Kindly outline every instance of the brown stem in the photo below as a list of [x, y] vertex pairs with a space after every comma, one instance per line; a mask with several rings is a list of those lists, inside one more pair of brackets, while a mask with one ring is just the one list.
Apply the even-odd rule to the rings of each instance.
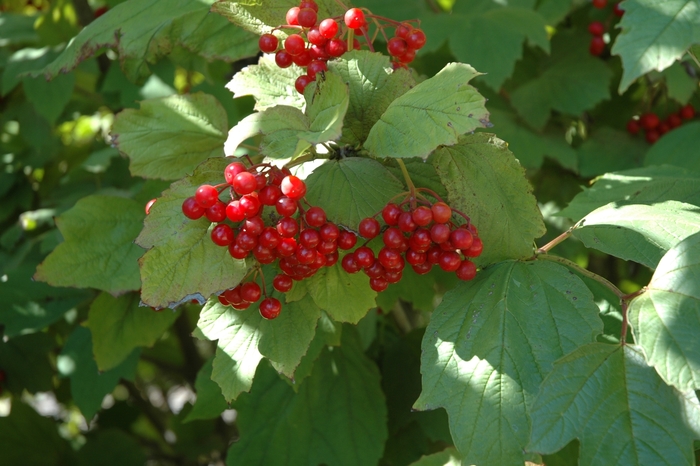
[[536, 254], [545, 254], [553, 248], [571, 236], [572, 232], [572, 229], [569, 229], [555, 238], [551, 241], [545, 245], [538, 249], [537, 248]]

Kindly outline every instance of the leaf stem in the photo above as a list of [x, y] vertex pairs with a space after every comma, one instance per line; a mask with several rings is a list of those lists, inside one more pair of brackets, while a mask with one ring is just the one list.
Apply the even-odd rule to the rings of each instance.
[[540, 248], [536, 250], [535, 254], [544, 254], [548, 252], [556, 246], [571, 236], [573, 229], [573, 227], [558, 236]]
[[625, 297], [624, 293], [616, 286], [608, 280], [603, 277], [580, 266], [574, 262], [563, 257], [544, 254], [539, 254], [535, 256], [538, 260], [542, 259], [560, 263], [565, 266], [575, 270], [579, 273], [598, 282], [610, 290], [622, 301]]
[[415, 186], [412, 181], [406, 167], [404, 163], [401, 159], [397, 159], [397, 162], [401, 170], [407, 185], [409, 189], [409, 193], [411, 200], [411, 207], [415, 209], [415, 204], [416, 190]]
[[698, 61], [697, 57], [692, 53], [690, 49], [687, 52], [688, 54], [699, 68], [700, 68], [700, 61]]

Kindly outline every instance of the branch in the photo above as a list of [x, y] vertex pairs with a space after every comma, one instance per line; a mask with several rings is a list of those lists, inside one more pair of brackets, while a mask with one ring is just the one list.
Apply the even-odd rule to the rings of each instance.
[[558, 236], [540, 248], [536, 250], [536, 254], [543, 254], [548, 252], [556, 246], [571, 236], [573, 229], [573, 227]]

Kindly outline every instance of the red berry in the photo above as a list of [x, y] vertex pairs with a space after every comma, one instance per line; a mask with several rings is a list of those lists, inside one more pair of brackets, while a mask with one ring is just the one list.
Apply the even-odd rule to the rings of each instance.
[[248, 251], [252, 251], [258, 243], [258, 236], [251, 233], [247, 231], [241, 231], [236, 238], [235, 243], [243, 250]]
[[285, 196], [279, 198], [275, 204], [276, 211], [284, 217], [291, 217], [297, 210], [298, 205], [296, 201], [289, 198]]
[[390, 249], [385, 247], [381, 249], [377, 257], [380, 263], [385, 269], [392, 270], [397, 269], [400, 265], [403, 260], [400, 254], [396, 250]]
[[246, 301], [251, 303], [255, 302], [259, 300], [261, 296], [261, 288], [257, 283], [253, 282], [248, 282], [241, 285], [240, 293], [242, 298]]
[[430, 233], [430, 231], [424, 228], [417, 228], [411, 235], [409, 239], [409, 246], [413, 249], [419, 252], [427, 252], [427, 251], [432, 243], [432, 239]]
[[391, 227], [384, 231], [382, 239], [385, 246], [392, 249], [399, 249], [405, 240], [402, 232], [398, 228], [394, 227]]
[[[318, 45], [312, 45], [309, 49], [311, 55], [314, 60], [327, 61], [330, 57], [325, 50], [325, 44], [328, 42], [324, 42], [324, 44], [320, 46]], [[307, 68], [307, 74], [311, 75], [311, 74]]]
[[263, 205], [271, 206], [275, 204], [282, 195], [281, 191], [279, 187], [274, 185], [269, 185], [262, 188], [259, 192], [258, 198]]
[[258, 238], [259, 244], [264, 247], [273, 249], [277, 247], [280, 243], [282, 238], [274, 227], [264, 227]]
[[234, 223], [243, 221], [246, 216], [246, 212], [243, 206], [241, 206], [239, 200], [233, 200], [227, 205], [226, 210], [226, 214], [228, 219]]
[[[105, 14], [109, 9], [107, 6], [103, 6], [94, 10], [93, 15], [94, 18], [96, 19]], [[31, 4], [31, 2], [28, 2], [28, 4]]]
[[347, 50], [347, 45], [345, 41], [341, 39], [332, 39], [327, 42], [324, 47], [326, 53], [331, 57], [339, 57], [343, 55]]
[[182, 209], [183, 213], [186, 217], [191, 219], [196, 220], [202, 217], [205, 213], [205, 209], [196, 201], [194, 197], [189, 197], [183, 202]]
[[314, 206], [314, 207], [309, 208], [305, 214], [305, 219], [308, 225], [312, 227], [319, 227], [323, 226], [326, 222], [326, 215], [324, 211], [321, 207]]
[[261, 316], [266, 319], [271, 320], [277, 317], [280, 313], [281, 309], [281, 305], [280, 301], [275, 298], [265, 298], [261, 303], [259, 309]]
[[694, 118], [695, 114], [695, 110], [693, 106], [691, 104], [687, 104], [679, 111], [679, 115], [684, 119], [690, 119]]
[[293, 238], [281, 238], [280, 242], [276, 249], [279, 254], [284, 257], [288, 257], [294, 254], [297, 248], [297, 241]]
[[406, 42], [403, 38], [397, 37], [389, 39], [387, 45], [387, 49], [390, 55], [395, 56], [399, 56], [403, 55], [406, 51], [408, 47]]
[[680, 114], [672, 113], [667, 117], [666, 121], [670, 128], [672, 129], [678, 127], [682, 125], [682, 121], [681, 116], [678, 115]]
[[273, 249], [265, 247], [259, 244], [253, 249], [253, 255], [258, 262], [262, 264], [270, 264], [276, 260], [276, 256]]
[[402, 271], [400, 270], [396, 270], [392, 271], [387, 271], [384, 276], [388, 283], [393, 284], [397, 283], [401, 280], [402, 276]]
[[309, 65], [313, 61], [313, 57], [309, 49], [303, 49], [299, 54], [292, 57], [294, 64], [301, 67], [305, 67]]
[[234, 177], [232, 184], [232, 186], [235, 192], [241, 195], [251, 194], [257, 188], [257, 182], [254, 175], [248, 172], [241, 172]]
[[473, 236], [467, 229], [459, 228], [452, 231], [450, 235], [450, 242], [454, 248], [462, 250], [470, 248], [473, 241]]
[[449, 226], [445, 224], [433, 224], [430, 230], [430, 235], [433, 242], [439, 244], [443, 243], [448, 240], [451, 232]]
[[430, 262], [426, 262], [422, 264], [420, 264], [412, 265], [413, 270], [419, 275], [423, 275], [428, 273], [430, 272], [432, 268], [432, 264]]
[[447, 223], [450, 219], [452, 215], [452, 210], [446, 203], [442, 202], [437, 202], [431, 206], [431, 210], [433, 215], [433, 220], [437, 223]]
[[388, 286], [389, 282], [385, 279], [380, 277], [376, 278], [371, 278], [369, 284], [370, 282], [370, 285], [371, 289], [377, 292], [381, 292], [385, 290]]
[[318, 12], [319, 7], [318, 6], [314, 0], [304, 0], [306, 1], [301, 1], [299, 7], [300, 9], [309, 8], [315, 11], [316, 12]]
[[234, 233], [233, 229], [229, 226], [225, 224], [219, 224], [212, 230], [211, 234], [211, 238], [214, 243], [220, 246], [227, 246], [231, 244], [234, 240]]
[[280, 219], [276, 226], [277, 231], [282, 237], [286, 238], [290, 238], [294, 236], [298, 233], [299, 229], [298, 223], [293, 219], [289, 217], [284, 217]]
[[285, 274], [278, 274], [273, 280], [273, 286], [277, 291], [282, 292], [287, 292], [291, 289], [293, 285], [293, 281], [291, 277]]
[[404, 63], [408, 63], [412, 62], [415, 58], [415, 51], [416, 50], [408, 48], [404, 54], [398, 57], [399, 62]]
[[297, 16], [297, 20], [299, 25], [303, 27], [308, 28], [315, 26], [317, 21], [317, 12], [310, 8], [301, 8]]
[[344, 256], [341, 262], [341, 267], [348, 273], [353, 274], [359, 272], [361, 268], [355, 261], [354, 254], [348, 254]]
[[232, 184], [234, 179], [236, 175], [247, 170], [244, 164], [239, 162], [233, 162], [226, 167], [224, 171], [224, 178], [228, 184]]
[[473, 279], [476, 275], [476, 268], [475, 264], [468, 260], [463, 260], [460, 264], [456, 271], [456, 275], [459, 279], [464, 280], [469, 280]]
[[619, 2], [614, 5], [613, 12], [616, 16], [621, 17], [624, 15], [624, 10], [621, 9]]
[[339, 258], [339, 255], [337, 251], [334, 252], [326, 255], [326, 267], [330, 267], [336, 264]]
[[310, 82], [314, 81], [314, 79], [307, 75], [301, 75], [296, 79], [295, 84], [295, 88], [299, 93], [303, 94], [306, 87]]
[[481, 255], [483, 248], [483, 244], [480, 238], [474, 237], [472, 244], [468, 250], [462, 252], [465, 256], [470, 257], [477, 257]]
[[320, 233], [313, 229], [307, 228], [302, 230], [299, 236], [299, 243], [308, 248], [316, 248], [321, 241]]
[[323, 241], [333, 241], [338, 239], [340, 234], [340, 230], [335, 224], [331, 223], [327, 223], [320, 227], [319, 232]]
[[626, 128], [628, 132], [629, 133], [633, 135], [639, 133], [640, 129], [641, 129], [640, 124], [637, 120], [631, 119], [630, 119], [627, 124]]
[[661, 135], [658, 130], [654, 129], [650, 130], [647, 130], [645, 134], [645, 138], [648, 143], [653, 144], [659, 139]]
[[366, 218], [361, 221], [358, 229], [360, 236], [369, 239], [373, 239], [379, 234], [380, 230], [380, 226], [379, 222], [375, 219], [370, 217], [371, 218]]
[[218, 200], [218, 192], [214, 186], [208, 185], [201, 185], [197, 190], [195, 194], [195, 199], [199, 205], [206, 209], [214, 205]]
[[606, 7], [607, 5], [607, 0], [592, 0], [592, 6], [598, 9], [602, 9]]
[[292, 175], [288, 175], [283, 179], [280, 187], [283, 194], [291, 199], [296, 200], [301, 199], [306, 193], [306, 186], [304, 182], [296, 176]]
[[277, 37], [272, 34], [264, 34], [260, 37], [259, 42], [259, 47], [262, 52], [267, 53], [271, 53], [277, 50], [278, 45], [278, 41]]
[[333, 39], [337, 35], [339, 28], [338, 23], [334, 20], [330, 18], [322, 20], [318, 29], [322, 37], [326, 39]]
[[290, 67], [293, 63], [293, 56], [284, 50], [276, 51], [275, 57], [275, 61], [278, 67], [282, 68], [286, 68]]
[[418, 50], [424, 46], [426, 42], [426, 37], [424, 33], [421, 29], [413, 29], [407, 36], [405, 39], [407, 44], [410, 49]]
[[323, 241], [316, 247], [317, 251], [325, 255], [330, 254], [337, 251], [338, 247], [336, 241]]
[[345, 250], [353, 248], [357, 242], [357, 236], [353, 233], [346, 230], [342, 230], [339, 234], [337, 241], [338, 247]]
[[413, 29], [413, 27], [409, 24], [407, 23], [403, 23], [396, 27], [395, 34], [396, 37], [399, 37], [404, 39], [407, 38], [410, 33]]
[[661, 123], [659, 118], [656, 114], [648, 113], [641, 116], [639, 120], [640, 125], [644, 130], [648, 130], [655, 129]]
[[241, 296], [241, 286], [239, 285], [232, 289], [226, 290], [223, 294], [224, 297], [229, 303], [234, 305], [241, 304], [245, 301]]
[[418, 206], [412, 213], [412, 219], [415, 224], [419, 226], [426, 226], [433, 221], [433, 217], [432, 210], [425, 206]]
[[302, 246], [298, 246], [295, 252], [295, 257], [299, 262], [301, 264], [307, 264], [305, 265], [311, 264], [315, 261], [317, 252], [313, 249]]
[[414, 221], [410, 212], [402, 212], [399, 217], [398, 222], [398, 227], [401, 231], [406, 232], [410, 232], [416, 229], [418, 225]]
[[240, 304], [232, 304], [232, 307], [237, 310], [244, 310], [251, 306], [249, 305], [252, 303], [246, 302], [245, 301]]
[[307, 70], [307, 75], [310, 77], [315, 79], [316, 74], [320, 72], [327, 71], [327, 66], [325, 62], [318, 60], [314, 60], [308, 65]]
[[145, 212], [147, 216], [150, 212], [151, 207], [156, 203], [157, 199], [152, 199], [146, 204], [145, 208]]
[[397, 225], [399, 217], [403, 211], [401, 209], [398, 205], [391, 203], [386, 205], [382, 211], [382, 217], [385, 223], [390, 226]]
[[603, 38], [598, 36], [595, 36], [591, 38], [589, 49], [590, 54], [594, 56], [600, 56], [605, 49], [605, 42]]
[[258, 216], [253, 217], [249, 218], [245, 221], [243, 225], [242, 230], [247, 232], [253, 235], [258, 236], [261, 234], [265, 227], [264, 222], [262, 218]]
[[261, 208], [261, 203], [258, 196], [253, 193], [242, 196], [239, 201], [240, 205], [244, 210], [248, 218], [256, 216], [259, 212]]
[[451, 272], [457, 270], [461, 263], [461, 259], [459, 254], [455, 252], [451, 251], [443, 251], [440, 255], [438, 264], [444, 271]]
[[663, 135], [670, 131], [671, 127], [665, 122], [661, 122], [657, 129], [660, 135]]
[[384, 268], [379, 262], [375, 260], [370, 267], [365, 267], [364, 271], [367, 276], [371, 278], [376, 278], [383, 277], [386, 272]]
[[223, 293], [217, 296], [217, 297], [219, 301], [222, 305], [227, 306], [231, 304], [226, 299]]
[[409, 249], [405, 254], [406, 260], [409, 264], [414, 265], [425, 263], [427, 260], [427, 253], [421, 252], [417, 252], [413, 249]]
[[[262, 173], [257, 173], [256, 175], [255, 173], [256, 185], [256, 191], [260, 190], [267, 185], [267, 177]], [[257, 192], [256, 195], [257, 197]]]
[[345, 24], [349, 27], [347, 28], [356, 29], [365, 26], [366, 22], [364, 14], [359, 8], [351, 8], [345, 13], [344, 18]]
[[310, 44], [318, 46], [324, 46], [327, 40], [327, 38], [322, 35], [320, 31], [320, 25], [319, 28], [311, 28], [307, 33], [307, 39]]
[[297, 55], [303, 51], [305, 47], [305, 41], [300, 35], [296, 34], [291, 34], [285, 39], [284, 46], [285, 50], [291, 55]]
[[219, 201], [211, 207], [207, 208], [205, 212], [206, 218], [211, 222], [217, 223], [225, 220], [227, 216], [226, 215], [226, 204], [220, 201]]
[[300, 7], [291, 7], [286, 14], [286, 20], [288, 25], [299, 25], [298, 20], [298, 16], [300, 11]]
[[362, 268], [369, 267], [375, 262], [374, 252], [370, 248], [366, 246], [362, 246], [355, 250], [354, 254], [353, 252], [355, 263]]
[[592, 21], [588, 26], [589, 33], [595, 36], [602, 36], [605, 32], [605, 27], [602, 22], [596, 21]]
[[248, 256], [249, 252], [248, 250], [245, 250], [241, 248], [234, 241], [229, 247], [229, 254], [235, 259], [244, 259]]

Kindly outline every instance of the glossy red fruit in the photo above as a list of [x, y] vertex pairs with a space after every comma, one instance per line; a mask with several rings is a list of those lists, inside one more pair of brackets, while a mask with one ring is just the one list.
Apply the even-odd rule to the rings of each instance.
[[284, 217], [280, 219], [276, 226], [277, 231], [282, 237], [286, 238], [290, 238], [296, 235], [299, 230], [299, 226], [297, 222], [293, 219], [289, 217]]
[[326, 222], [327, 218], [324, 210], [321, 207], [315, 206], [308, 209], [305, 214], [305, 219], [308, 225], [312, 227], [319, 227], [323, 226]]
[[384, 276], [384, 277], [387, 281], [389, 284], [393, 284], [397, 283], [401, 280], [402, 276], [402, 270], [395, 270], [393, 271], [387, 271]]
[[432, 264], [430, 262], [426, 262], [421, 264], [412, 265], [412, 268], [416, 274], [421, 275], [422, 275], [426, 274], [430, 272], [432, 268]]
[[309, 8], [310, 8], [316, 12], [318, 12], [318, 6], [314, 0], [306, 0], [300, 2], [299, 7], [300, 9]]
[[285, 196], [281, 196], [275, 204], [276, 211], [284, 217], [291, 217], [297, 210], [298, 206], [297, 201]]
[[220, 201], [217, 202], [217, 203], [205, 210], [205, 215], [208, 220], [215, 223], [221, 222], [225, 220], [227, 216], [226, 215], [226, 204]]
[[250, 307], [251, 303], [245, 301], [240, 304], [232, 304], [232, 307], [237, 310], [244, 310]]
[[399, 217], [398, 222], [398, 227], [401, 231], [406, 232], [411, 232], [415, 230], [418, 226], [413, 220], [411, 212], [402, 212]]
[[[94, 10], [93, 15], [94, 18], [96, 19], [100, 17], [106, 13], [109, 9], [107, 6], [103, 6]], [[31, 2], [28, 2], [28, 4], [31, 4]]]
[[303, 94], [305, 89], [307, 85], [313, 81], [314, 81], [314, 79], [307, 75], [301, 75], [296, 79], [295, 84], [295, 88], [299, 93]]
[[[326, 41], [323, 45], [319, 46], [320, 45], [312, 45], [309, 49], [314, 61], [323, 61], [323, 62], [327, 61], [330, 57], [325, 51], [325, 47]], [[311, 74], [307, 68], [307, 74], [311, 75]]]
[[305, 47], [305, 39], [298, 34], [291, 34], [285, 39], [284, 44], [284, 49], [291, 55], [297, 55], [303, 51]]
[[245, 231], [241, 231], [237, 237], [236, 236], [235, 243], [243, 250], [248, 251], [252, 251], [258, 243], [258, 236], [252, 234], [252, 233]]
[[387, 45], [387, 49], [389, 54], [396, 57], [403, 55], [406, 51], [408, 47], [406, 42], [403, 38], [397, 37], [389, 39]]
[[471, 233], [467, 229], [459, 228], [452, 231], [450, 235], [450, 242], [453, 247], [461, 250], [470, 248], [473, 241], [473, 237]]
[[183, 202], [182, 209], [184, 215], [188, 218], [194, 220], [201, 218], [205, 213], [205, 209], [196, 201], [194, 197], [189, 197]]
[[327, 66], [325, 62], [318, 60], [314, 60], [308, 65], [307, 70], [307, 75], [310, 77], [315, 79], [316, 74], [323, 71], [327, 71]]
[[311, 28], [307, 33], [307, 39], [310, 44], [323, 47], [328, 39], [322, 35], [319, 28]]
[[375, 219], [370, 217], [364, 219], [360, 222], [358, 230], [360, 235], [361, 236], [368, 239], [372, 239], [376, 237], [380, 231], [380, 223]]
[[299, 200], [305, 195], [306, 191], [306, 186], [304, 182], [296, 176], [292, 175], [287, 175], [282, 181], [280, 187], [283, 194], [291, 199], [295, 200]]
[[300, 244], [296, 249], [294, 257], [298, 260], [300, 264], [305, 264], [307, 265], [311, 264], [315, 261], [317, 253], [315, 249], [308, 248]]
[[338, 247], [336, 241], [323, 241], [316, 247], [317, 251], [325, 255], [330, 254], [337, 251]]
[[377, 257], [380, 263], [385, 269], [392, 270], [398, 268], [403, 259], [400, 254], [396, 250], [387, 248], [386, 247], [381, 249]]
[[597, 21], [593, 21], [588, 25], [588, 29], [589, 33], [595, 36], [602, 36], [605, 32], [605, 27], [602, 22]]
[[370, 248], [366, 246], [362, 246], [355, 250], [354, 254], [353, 252], [355, 263], [362, 268], [369, 267], [375, 262], [374, 252]]
[[661, 135], [659, 131], [656, 129], [652, 129], [645, 132], [645, 138], [648, 143], [653, 144], [658, 141]]
[[278, 246], [282, 238], [274, 227], [264, 227], [258, 238], [259, 244], [265, 247], [273, 249]]
[[691, 104], [687, 104], [689, 105], [686, 105], [680, 109], [679, 114], [683, 119], [690, 119], [694, 118], [695, 114], [695, 110], [693, 106]]
[[639, 132], [641, 128], [640, 124], [637, 120], [631, 119], [627, 122], [626, 128], [629, 134], [635, 135]]
[[407, 44], [410, 49], [418, 50], [424, 46], [426, 42], [426, 37], [424, 33], [421, 29], [413, 29], [407, 36], [405, 39]]
[[260, 211], [261, 207], [261, 203], [258, 197], [255, 193], [253, 193], [246, 195], [242, 196], [239, 202], [241, 206], [244, 210], [248, 218], [256, 216]]
[[280, 314], [281, 310], [281, 305], [280, 301], [275, 298], [266, 298], [260, 303], [259, 311], [262, 317], [266, 319], [271, 320], [275, 318]]
[[461, 259], [459, 254], [455, 252], [449, 251], [443, 251], [440, 255], [438, 264], [444, 271], [451, 272], [457, 270], [461, 263]]
[[377, 292], [381, 292], [387, 289], [389, 282], [384, 278], [378, 277], [376, 278], [371, 278], [369, 282], [371, 289]]
[[234, 240], [234, 233], [233, 229], [229, 226], [225, 224], [219, 224], [213, 228], [211, 234], [211, 238], [213, 242], [217, 245], [222, 246], [227, 246], [231, 244]]
[[271, 53], [277, 50], [279, 42], [276, 36], [272, 34], [263, 34], [259, 40], [259, 47], [262, 52], [267, 53]]
[[666, 121], [669, 126], [671, 129], [676, 128], [682, 125], [682, 117], [675, 113], [671, 113], [667, 118]]
[[254, 282], [247, 282], [243, 284], [242, 283], [240, 292], [241, 296], [245, 301], [253, 303], [259, 300], [262, 294], [260, 286]]
[[406, 261], [411, 265], [416, 265], [424, 263], [427, 261], [427, 253], [423, 252], [418, 252], [410, 248], [405, 254]]
[[326, 267], [330, 267], [334, 265], [338, 262], [339, 256], [339, 255], [337, 251], [329, 254], [326, 254]]
[[217, 297], [219, 301], [222, 305], [227, 306], [231, 304], [226, 299], [223, 293], [217, 296]]
[[451, 218], [452, 214], [452, 210], [446, 203], [442, 202], [437, 202], [431, 206], [431, 210], [433, 215], [433, 220], [437, 223], [447, 223]]
[[408, 37], [408, 36], [413, 29], [413, 28], [410, 24], [406, 23], [401, 23], [400, 25], [396, 27], [395, 34], [396, 37], [404, 38]]
[[483, 248], [483, 244], [480, 238], [474, 237], [472, 244], [468, 250], [462, 252], [465, 256], [470, 257], [477, 257], [481, 255]]
[[316, 248], [319, 244], [321, 242], [321, 238], [319, 232], [313, 229], [307, 228], [302, 230], [299, 236], [299, 243], [308, 248]]
[[339, 57], [343, 55], [347, 50], [347, 44], [345, 40], [335, 38], [330, 40], [325, 44], [324, 49], [327, 54], [331, 57]]
[[333, 39], [337, 35], [339, 28], [338, 23], [334, 20], [330, 18], [322, 20], [319, 25], [318, 29], [322, 37], [326, 39]]
[[656, 114], [652, 113], [646, 113], [641, 116], [639, 120], [640, 126], [646, 131], [654, 129], [660, 124], [660, 119]]
[[292, 256], [295, 252], [297, 248], [297, 241], [293, 238], [281, 238], [280, 242], [276, 249], [279, 254], [283, 257], [287, 257]]
[[217, 189], [213, 186], [209, 185], [202, 185], [196, 190], [195, 195], [195, 199], [199, 205], [206, 209], [214, 205], [218, 200], [218, 193]]
[[605, 49], [605, 42], [603, 38], [598, 36], [595, 36], [591, 38], [589, 49], [590, 54], [594, 56], [600, 56]]
[[259, 191], [258, 198], [262, 204], [270, 206], [274, 205], [281, 196], [282, 198], [282, 193], [279, 187], [274, 185], [269, 185], [264, 187]]
[[285, 274], [279, 274], [273, 278], [273, 286], [277, 291], [282, 292], [287, 292], [291, 289], [293, 285], [293, 281], [291, 277]]
[[412, 213], [412, 218], [414, 223], [419, 226], [426, 226], [433, 221], [433, 216], [431, 208], [424, 206], [418, 206]]
[[239, 200], [233, 200], [227, 205], [226, 210], [226, 215], [229, 220], [235, 223], [243, 221], [246, 217], [246, 213], [245, 208], [241, 205]]
[[430, 235], [433, 242], [438, 244], [443, 243], [448, 240], [451, 232], [449, 226], [445, 224], [433, 224], [430, 229]]
[[299, 25], [298, 20], [298, 16], [300, 11], [300, 7], [291, 7], [286, 14], [286, 20], [288, 25]]
[[297, 21], [299, 25], [303, 27], [308, 28], [315, 26], [317, 21], [317, 12], [310, 8], [301, 8], [297, 16]]
[[252, 252], [256, 260], [261, 264], [269, 264], [274, 262], [277, 258], [274, 249], [268, 248], [259, 244], [255, 246]]
[[224, 171], [224, 177], [227, 183], [231, 185], [236, 175], [247, 170], [244, 164], [240, 162], [233, 162], [226, 167]]
[[476, 268], [475, 264], [468, 260], [463, 260], [455, 272], [457, 277], [462, 280], [472, 280], [476, 275]]
[[247, 172], [241, 172], [234, 177], [232, 184], [232, 186], [235, 192], [241, 195], [251, 194], [257, 188], [257, 182], [254, 174]]
[[368, 277], [373, 278], [383, 277], [386, 272], [384, 268], [379, 262], [375, 260], [370, 267], [365, 267], [364, 272]]
[[382, 239], [385, 246], [392, 249], [396, 249], [400, 248], [404, 241], [404, 237], [402, 232], [398, 228], [394, 227], [391, 227], [383, 232]]
[[351, 8], [345, 13], [344, 18], [345, 24], [350, 28], [355, 29], [360, 28], [366, 25], [366, 21], [364, 13], [358, 8]]
[[239, 285], [232, 289], [226, 290], [223, 294], [224, 298], [228, 301], [228, 303], [236, 305], [244, 302], [244, 300], [241, 296], [241, 286]]
[[[306, 67], [313, 61], [313, 57], [309, 49], [304, 49], [297, 55], [293, 56], [293, 63], [301, 67]], [[310, 80], [313, 81], [313, 79]]]
[[359, 272], [361, 268], [356, 262], [353, 254], [346, 254], [341, 261], [341, 267], [348, 273], [353, 274]]
[[265, 227], [264, 222], [260, 216], [255, 216], [249, 218], [245, 220], [243, 225], [242, 230], [247, 232], [253, 235], [258, 236], [261, 234]]
[[614, 5], [613, 12], [616, 16], [621, 17], [624, 15], [624, 10], [620, 8], [620, 4], [619, 2]]
[[[267, 183], [267, 178], [265, 174], [261, 173], [258, 173], [254, 174], [256, 181], [256, 191], [258, 191], [265, 187]], [[256, 195], [257, 197], [257, 192]]]
[[390, 226], [397, 225], [399, 217], [403, 211], [401, 209], [398, 205], [391, 203], [385, 206], [382, 211], [382, 217], [385, 223]]
[[594, 8], [601, 9], [605, 8], [607, 5], [608, 0], [592, 0], [592, 4]]
[[410, 63], [415, 59], [415, 50], [409, 48], [405, 53], [398, 57], [397, 58], [400, 62], [405, 64]]
[[279, 68], [286, 68], [290, 67], [293, 63], [293, 56], [285, 50], [281, 50], [276, 52], [275, 57], [275, 62]]
[[339, 234], [337, 241], [338, 247], [345, 250], [353, 248], [357, 242], [357, 236], [353, 233], [346, 230], [342, 230]]
[[331, 223], [327, 223], [320, 227], [319, 232], [323, 241], [334, 241], [338, 239], [340, 234], [340, 230], [335, 224]]
[[234, 241], [229, 247], [229, 254], [235, 259], [244, 259], [248, 256], [249, 252], [249, 251], [241, 248]]
[[157, 199], [152, 199], [146, 204], [145, 209], [146, 216], [147, 215], [149, 215], [151, 207], [156, 203]]
[[409, 245], [411, 248], [420, 252], [423, 252], [428, 250], [432, 243], [432, 239], [429, 230], [425, 228], [417, 228], [411, 235], [409, 239]]

